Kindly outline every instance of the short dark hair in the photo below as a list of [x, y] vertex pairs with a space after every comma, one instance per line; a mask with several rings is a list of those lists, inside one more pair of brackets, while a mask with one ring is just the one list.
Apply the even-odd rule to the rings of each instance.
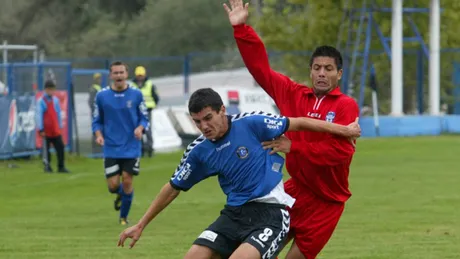
[[45, 90], [47, 88], [56, 88], [56, 85], [54, 81], [52, 80], [47, 80], [44, 85]]
[[111, 63], [109, 69], [111, 73], [112, 71], [112, 67], [115, 66], [124, 66], [127, 72], [128, 70], [128, 65], [125, 63], [121, 61], [115, 61]]
[[338, 70], [342, 69], [343, 63], [343, 61], [341, 53], [334, 47], [326, 45], [324, 45], [316, 48], [312, 55], [310, 59], [310, 67], [312, 67], [314, 59], [317, 57], [329, 57], [334, 59]]
[[196, 90], [190, 97], [188, 105], [189, 113], [198, 113], [204, 109], [208, 107], [212, 107], [210, 108], [218, 113], [219, 111], [223, 105], [223, 103], [222, 99], [218, 93], [212, 89], [210, 88], [201, 88], [203, 89]]

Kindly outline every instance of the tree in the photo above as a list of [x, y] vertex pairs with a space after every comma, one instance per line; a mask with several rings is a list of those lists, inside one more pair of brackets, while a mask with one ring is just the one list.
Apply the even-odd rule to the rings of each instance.
[[[343, 1], [331, 0], [314, 1], [300, 0], [286, 0], [283, 6], [279, 6], [279, 1], [273, 0], [264, 1], [263, 16], [255, 22], [257, 30], [263, 35], [264, 41], [269, 49], [280, 51], [293, 50], [312, 51], [318, 45], [326, 44], [335, 46], [337, 42], [337, 36], [341, 23]], [[455, 26], [460, 18], [457, 14], [460, 10], [460, 6], [456, 0], [444, 0], [442, 4], [443, 12], [441, 16], [441, 48], [453, 48], [459, 46], [460, 38]], [[370, 57], [378, 72], [377, 76], [382, 86], [380, 95], [382, 99], [383, 111], [388, 111], [390, 94], [391, 63], [386, 56], [379, 54]], [[415, 100], [414, 96], [416, 84], [415, 79], [417, 63], [416, 54], [406, 54], [404, 63], [405, 87], [405, 112], [413, 112]], [[282, 59], [282, 66], [285, 71], [294, 78], [301, 81], [308, 81], [308, 58], [303, 57], [293, 57], [292, 55]], [[451, 67], [455, 55], [449, 55], [443, 54], [441, 61], [442, 80], [441, 84], [442, 90], [442, 96], [444, 100], [449, 100], [449, 94], [452, 88]], [[429, 14], [413, 14], [412, 16], [427, 44], [429, 41]], [[383, 34], [387, 36], [391, 36], [391, 13], [376, 13], [374, 16]], [[383, 49], [375, 33], [372, 42], [372, 49], [377, 50]], [[409, 24], [405, 21], [404, 28], [404, 36], [413, 36]], [[418, 7], [429, 7], [429, 0], [416, 1]], [[409, 49], [415, 49], [414, 53], [420, 46], [416, 44], [405, 43], [405, 47]], [[380, 6], [388, 7], [387, 0], [374, 1]], [[425, 59], [425, 73], [427, 73], [428, 63]], [[428, 77], [425, 77], [425, 89], [427, 89]], [[357, 68], [358, 70], [362, 60], [358, 59]], [[356, 3], [355, 8], [361, 7], [361, 3]], [[370, 102], [368, 97], [365, 101]]]

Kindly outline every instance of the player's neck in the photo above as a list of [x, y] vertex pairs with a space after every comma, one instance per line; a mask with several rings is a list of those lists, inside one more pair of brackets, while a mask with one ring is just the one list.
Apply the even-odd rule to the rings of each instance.
[[222, 131], [218, 135], [213, 141], [217, 141], [225, 136], [230, 129], [229, 121], [227, 117], [225, 117], [225, 119], [223, 123]]
[[319, 99], [330, 93], [334, 88], [333, 88], [331, 89], [330, 89], [326, 91], [318, 91], [315, 89], [314, 88], [314, 93], [317, 98]]
[[125, 83], [123, 86], [119, 87], [118, 87], [114, 84], [111, 85], [111, 88], [112, 90], [120, 92], [126, 90], [128, 87], [129, 86]]

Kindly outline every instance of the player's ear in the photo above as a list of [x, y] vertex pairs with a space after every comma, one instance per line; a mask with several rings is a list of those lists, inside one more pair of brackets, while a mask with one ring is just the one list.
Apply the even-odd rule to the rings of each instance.
[[342, 76], [343, 72], [343, 69], [339, 69], [338, 72], [338, 80], [340, 80]]
[[223, 115], [224, 114], [225, 116], [226, 112], [226, 108], [225, 105], [222, 105], [220, 111], [220, 113], [221, 111]]

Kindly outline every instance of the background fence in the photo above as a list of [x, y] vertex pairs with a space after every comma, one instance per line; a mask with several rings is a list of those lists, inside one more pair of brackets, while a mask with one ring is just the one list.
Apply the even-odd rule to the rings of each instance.
[[55, 81], [57, 85], [57, 90], [56, 95], [60, 99], [61, 111], [61, 116], [63, 123], [63, 137], [66, 148], [69, 152], [73, 150], [73, 98], [70, 98], [72, 90], [71, 77], [72, 68], [70, 62], [45, 62], [37, 64], [27, 63], [13, 63], [0, 65], [0, 68], [3, 72], [2, 80], [6, 87], [4, 93], [0, 98], [0, 157], [5, 158], [35, 155], [41, 147], [41, 140], [36, 129], [36, 106], [37, 100], [41, 97], [44, 84], [46, 80], [51, 79]]
[[[35, 154], [42, 144], [35, 131], [35, 102], [40, 95], [45, 81], [50, 78], [56, 81], [61, 99], [62, 117], [65, 122], [64, 138], [67, 150], [89, 154], [100, 153], [100, 148], [94, 145], [91, 129], [91, 102], [88, 91], [94, 82], [94, 73], [102, 74], [97, 84], [104, 86], [109, 84], [109, 66], [112, 61], [121, 60], [128, 64], [131, 76], [136, 66], [141, 65], [146, 67], [149, 76], [156, 84], [161, 100], [159, 106], [184, 105], [188, 94], [199, 88], [206, 87], [236, 86], [245, 87], [258, 87], [244, 65], [238, 52], [233, 51], [224, 53], [191, 53], [185, 56], [163, 57], [97, 58], [62, 60], [56, 60], [36, 64], [20, 62], [0, 65], [0, 80], [5, 87], [0, 100], [1, 115], [0, 120], [0, 142], [1, 146], [0, 157], [10, 157]], [[404, 53], [404, 111], [408, 114], [423, 114], [427, 108], [428, 92], [428, 60], [420, 49], [407, 49]], [[460, 114], [460, 49], [443, 49], [441, 57], [441, 100], [445, 112], [449, 114]], [[311, 52], [269, 52], [269, 59], [273, 68], [302, 83], [309, 84], [309, 59]], [[388, 113], [391, 99], [391, 64], [384, 52], [374, 51], [370, 57], [371, 63], [375, 66], [378, 84], [379, 104], [379, 113], [384, 114]], [[364, 115], [372, 115], [372, 110], [367, 107], [371, 105], [371, 92], [366, 88], [362, 97], [364, 105], [362, 109]], [[359, 100], [359, 86], [359, 74], [351, 81], [352, 95]], [[357, 67], [360, 67], [361, 58], [357, 59]]]
[[[237, 85], [243, 86], [256, 85], [252, 77], [247, 71], [241, 59], [239, 52], [235, 51], [231, 51], [223, 53], [190, 53], [184, 56], [160, 57], [132, 57], [75, 59], [65, 60], [72, 63], [74, 68], [97, 69], [107, 69], [112, 61], [119, 60], [125, 61], [129, 65], [131, 76], [136, 66], [141, 65], [146, 67], [148, 74], [153, 80], [157, 86], [162, 99], [162, 104], [169, 105], [184, 101], [184, 97], [198, 88]], [[409, 114], [424, 114], [428, 108], [428, 60], [421, 48], [404, 49], [404, 113]], [[298, 81], [309, 84], [309, 59], [311, 52], [307, 51], [288, 51], [284, 52], [269, 52], [269, 58], [273, 68], [284, 73]], [[453, 64], [460, 61], [460, 49], [441, 49], [441, 102], [446, 113], [453, 113], [456, 101], [453, 95], [456, 87], [453, 83], [454, 72]], [[375, 66], [378, 85], [379, 103], [379, 113], [388, 114], [391, 100], [391, 62], [384, 51], [372, 51], [368, 60]], [[362, 57], [358, 57], [356, 63], [356, 71], [348, 86], [342, 86], [342, 88], [352, 88], [350, 94], [358, 100], [362, 98], [363, 106], [371, 105], [371, 91], [367, 88], [367, 78], [365, 85], [361, 86], [359, 80], [361, 73]], [[365, 106], [364, 108], [365, 115], [367, 110]], [[360, 97], [360, 92], [364, 93]], [[361, 87], [365, 88], [361, 91]]]

